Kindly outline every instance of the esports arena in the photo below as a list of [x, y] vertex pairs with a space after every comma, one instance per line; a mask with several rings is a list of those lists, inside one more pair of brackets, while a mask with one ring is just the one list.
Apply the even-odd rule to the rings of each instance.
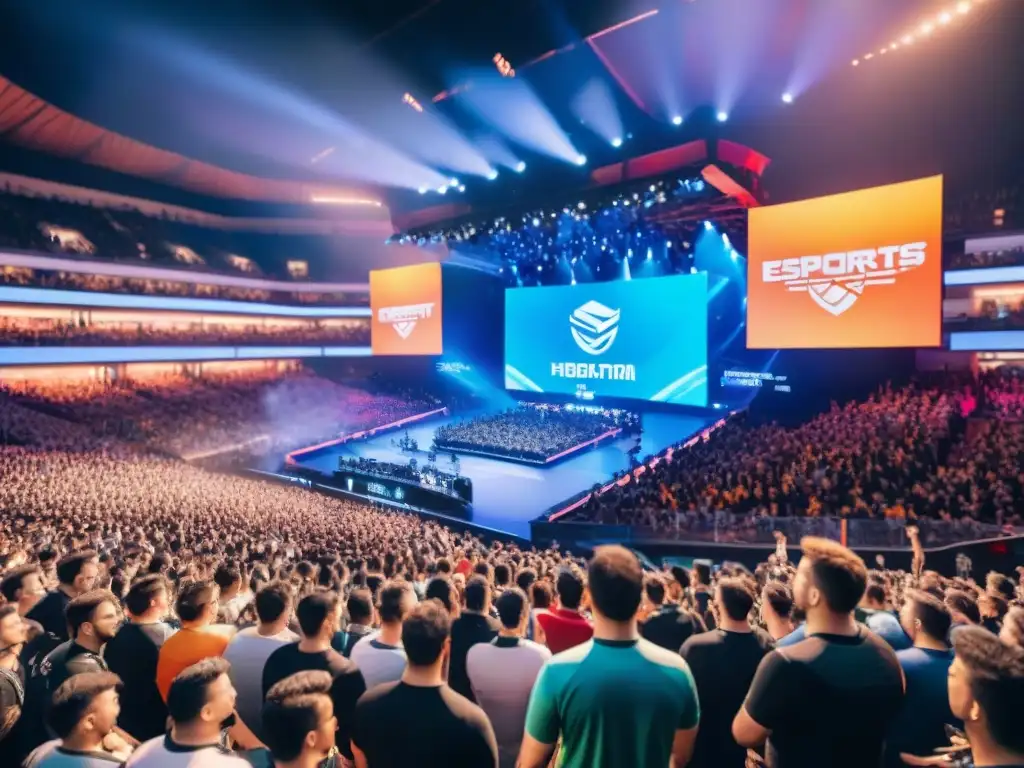
[[[737, 3], [694, 1], [625, 10], [599, 3], [531, 35], [536, 17], [518, 8], [470, 45], [464, 33], [471, 20], [432, 4], [369, 38], [358, 58], [320, 62], [345, 86], [372, 85], [366, 105], [328, 101], [325, 81], [313, 76], [291, 92], [258, 70], [167, 38], [159, 49], [162, 70], [205, 83], [190, 95], [224, 116], [231, 147], [205, 143], [214, 121], [169, 122], [177, 91], [170, 89], [163, 124], [134, 113], [112, 122], [140, 136], [130, 139], [71, 113], [20, 84], [0, 79], [0, 131], [5, 137], [5, 194], [99, 207], [114, 222], [122, 209], [190, 231], [237, 231], [264, 249], [273, 237], [288, 253], [286, 277], [261, 276], [251, 259], [220, 251], [236, 272], [219, 276], [195, 249], [172, 244], [174, 271], [153, 261], [143, 247], [138, 263], [102, 258], [84, 223], [46, 220], [43, 247], [4, 249], [0, 297], [12, 316], [49, 319], [56, 306], [76, 323], [131, 322], [158, 311], [163, 322], [233, 322], [239, 328], [293, 325], [321, 340], [332, 327], [347, 341], [5, 346], [0, 351], [0, 377], [9, 382], [70, 376], [72, 368], [104, 381], [127, 379], [147, 365], [198, 378], [220, 366], [304, 367], [324, 377], [372, 383], [379, 391], [431, 390], [421, 407], [349, 431], [280, 422], [257, 455], [239, 444], [183, 456], [201, 463], [232, 454], [220, 468], [440, 519], [490, 537], [579, 547], [620, 540], [651, 556], [701, 557], [711, 550], [755, 563], [773, 543], [771, 529], [741, 531], [716, 517], [699, 535], [619, 521], [603, 494], [626, 493], [649, 468], [701, 452], [732, 419], [792, 425], [885, 386], [940, 371], [974, 373], [1024, 359], [1024, 332], [1011, 305], [1024, 291], [1024, 227], [1018, 199], [1001, 191], [1020, 177], [1020, 138], [997, 111], [1013, 89], [1001, 63], [960, 62], [962, 51], [1005, 44], [998, 32], [1016, 12], [1000, 1], [865, 3], [857, 25], [822, 4], [772, 3], [739, 12]], [[863, 550], [908, 557], [900, 527], [850, 532], [845, 521], [825, 520], [792, 531], [828, 534]], [[417, 59], [415, 39], [428, 35], [462, 46], [472, 67]], [[182, 282], [190, 286], [172, 296], [133, 296], [104, 289], [102, 280]], [[978, 562], [1019, 554], [1017, 540], [994, 528], [972, 545]], [[993, 90], [964, 88], [951, 110], [937, 83], [965, 83], [990, 78]], [[680, 521], [687, 511], [663, 485], [659, 502]], [[82, 163], [98, 174], [95, 189], [82, 187]], [[180, 149], [191, 140], [206, 153], [201, 162]], [[531, 430], [557, 435], [548, 444], [533, 444]], [[27, 274], [44, 274], [47, 283], [17, 283]], [[154, 202], [172, 186], [178, 203]]]

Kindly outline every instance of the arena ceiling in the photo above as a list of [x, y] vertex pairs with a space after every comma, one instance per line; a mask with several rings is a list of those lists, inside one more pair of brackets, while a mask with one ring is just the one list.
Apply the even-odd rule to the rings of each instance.
[[[104, 139], [74, 123], [36, 120], [35, 140], [25, 139], [28, 114], [0, 123], [0, 137], [55, 154], [90, 161], [90, 152], [115, 162], [131, 155], [121, 137], [153, 148], [153, 154], [135, 164], [169, 185], [182, 187], [201, 179], [208, 194], [234, 195], [245, 175], [302, 182], [300, 197], [314, 184], [342, 186], [356, 198], [386, 195], [393, 206], [411, 208], [438, 202], [418, 196], [416, 188], [458, 174], [473, 201], [527, 194], [555, 183], [586, 184], [588, 172], [559, 157], [550, 135], [520, 137], [513, 128], [531, 121], [511, 98], [494, 109], [472, 103], [475, 85], [499, 78], [493, 58], [500, 53], [515, 70], [517, 84], [592, 167], [684, 142], [711, 127], [777, 158], [777, 150], [762, 143], [801, 126], [828, 101], [822, 84], [851, 79], [851, 59], [880, 49], [955, 0], [735, 0], [529, 0], [513, 3], [467, 0], [185, 0], [169, 3], [152, 0], [2, 0], [6, 20], [0, 43], [0, 74], [35, 98], [117, 136]], [[509, 152], [529, 167], [520, 179], [506, 172], [496, 184], [487, 183], [487, 169], [500, 167], [496, 155]], [[972, 15], [960, 25], [980, 27], [1005, 0], [972, 0]], [[590, 94], [590, 114], [618, 121], [618, 129], [582, 123], [577, 96]], [[606, 131], [621, 131], [624, 147], [610, 147]], [[267, 183], [264, 199], [281, 199], [283, 188]], [[729, 126], [716, 126], [715, 112], [729, 111]], [[796, 104], [781, 104], [783, 92], [794, 92]], [[402, 97], [407, 94], [426, 111], [421, 114]], [[173, 153], [193, 169], [156, 152]], [[920, 50], [947, 43], [921, 41]], [[942, 84], [921, 83], [941, 93]]]

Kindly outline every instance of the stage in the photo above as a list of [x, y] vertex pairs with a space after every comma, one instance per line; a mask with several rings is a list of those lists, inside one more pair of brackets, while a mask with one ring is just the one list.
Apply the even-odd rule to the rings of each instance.
[[[474, 496], [472, 515], [468, 523], [526, 538], [530, 536], [529, 521], [554, 505], [598, 483], [603, 483], [629, 467], [628, 452], [636, 442], [633, 437], [604, 443], [547, 467], [533, 466], [458, 452], [461, 474], [472, 479]], [[330, 475], [338, 466], [338, 456], [361, 457], [404, 464], [414, 457], [423, 464], [435, 429], [451, 421], [453, 417], [439, 416], [408, 425], [408, 434], [421, 446], [417, 453], [402, 452], [394, 443], [407, 431], [401, 428], [371, 437], [354, 440], [308, 454], [309, 458], [297, 457], [298, 464]], [[689, 437], [722, 418], [722, 411], [710, 411], [704, 416], [657, 413], [644, 414], [641, 456], [657, 454], [670, 445]], [[449, 472], [449, 452], [438, 455], [437, 467]]]

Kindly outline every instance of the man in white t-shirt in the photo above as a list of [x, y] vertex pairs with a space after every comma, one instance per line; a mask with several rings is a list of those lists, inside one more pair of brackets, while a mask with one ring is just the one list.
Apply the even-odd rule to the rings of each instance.
[[406, 655], [401, 642], [403, 620], [416, 604], [415, 594], [406, 582], [389, 581], [381, 587], [378, 612], [381, 622], [380, 630], [361, 639], [353, 647], [350, 658], [362, 672], [368, 691], [377, 685], [400, 680], [406, 667]]
[[222, 657], [211, 657], [194, 664], [178, 674], [170, 685], [167, 702], [171, 726], [169, 734], [146, 741], [133, 753], [126, 764], [127, 768], [250, 768], [250, 763], [222, 745], [222, 731], [229, 726], [234, 718], [236, 694], [228, 676], [229, 665]]
[[229, 677], [238, 695], [238, 716], [262, 742], [261, 712], [263, 700], [261, 684], [264, 666], [271, 653], [283, 645], [298, 641], [298, 636], [288, 628], [293, 606], [293, 596], [291, 588], [283, 582], [274, 582], [264, 586], [256, 595], [255, 606], [259, 622], [257, 626], [245, 629], [237, 633], [228, 645], [223, 656], [230, 664]]
[[475, 699], [487, 715], [494, 728], [499, 750], [499, 761], [501, 768], [514, 768], [517, 759], [524, 729], [526, 713], [533, 685], [544, 664], [553, 654], [545, 647], [524, 638], [530, 615], [530, 604], [524, 592], [516, 586], [505, 590], [495, 602], [501, 625], [498, 637], [490, 642], [472, 645], [467, 655], [466, 668]]

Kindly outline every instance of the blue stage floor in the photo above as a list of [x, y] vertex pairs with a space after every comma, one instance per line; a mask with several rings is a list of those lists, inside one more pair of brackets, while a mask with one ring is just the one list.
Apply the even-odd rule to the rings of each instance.
[[[552, 467], [536, 467], [459, 453], [461, 474], [473, 480], [474, 492], [472, 523], [529, 538], [529, 521], [550, 507], [597, 483], [607, 482], [616, 472], [629, 468], [628, 452], [634, 443], [633, 439], [624, 439], [587, 450]], [[645, 414], [641, 456], [656, 454], [668, 446], [692, 435], [721, 418], [721, 412], [710, 412], [706, 417], [664, 414]], [[337, 469], [339, 455], [358, 456], [400, 463], [407, 463], [411, 455], [403, 453], [391, 443], [404, 434], [399, 430], [365, 440], [351, 442], [306, 460], [300, 460], [300, 464], [328, 473]], [[448, 422], [449, 418], [428, 419], [411, 427], [407, 432], [423, 449], [430, 446], [436, 428]], [[438, 458], [438, 469], [447, 470], [447, 452]], [[426, 452], [422, 449], [416, 456], [422, 463]]]

